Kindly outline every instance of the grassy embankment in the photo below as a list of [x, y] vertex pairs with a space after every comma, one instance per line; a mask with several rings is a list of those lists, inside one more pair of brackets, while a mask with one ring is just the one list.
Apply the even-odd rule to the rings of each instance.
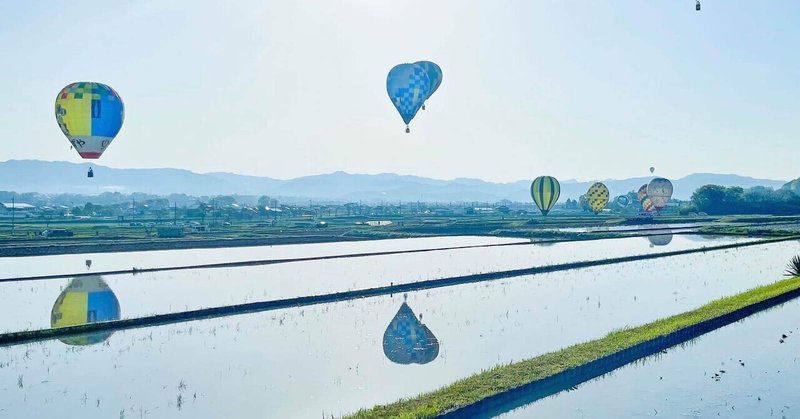
[[350, 418], [430, 418], [480, 401], [487, 398], [574, 368], [633, 346], [677, 331], [705, 321], [711, 320], [800, 289], [800, 277], [794, 277], [756, 288], [737, 295], [716, 300], [694, 310], [636, 327], [612, 332], [603, 338], [575, 345], [523, 361], [496, 367], [456, 382], [438, 390], [409, 399], [356, 412]]

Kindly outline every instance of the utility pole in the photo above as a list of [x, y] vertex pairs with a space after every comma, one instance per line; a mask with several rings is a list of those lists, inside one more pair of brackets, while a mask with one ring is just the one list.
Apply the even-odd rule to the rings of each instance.
[[13, 238], [15, 226], [15, 218], [16, 208], [15, 201], [15, 197], [12, 196], [12, 221], [11, 234]]
[[173, 225], [177, 226], [177, 204], [178, 203], [174, 202], [174, 220]]
[[135, 220], [135, 198], [132, 198], [132, 222], [136, 221]]

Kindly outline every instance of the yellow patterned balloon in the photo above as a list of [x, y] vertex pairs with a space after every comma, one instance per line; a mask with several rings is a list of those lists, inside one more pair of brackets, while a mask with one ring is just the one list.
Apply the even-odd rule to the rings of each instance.
[[589, 206], [592, 210], [596, 214], [602, 211], [605, 207], [609, 200], [609, 191], [607, 187], [601, 182], [597, 182], [592, 185], [588, 190], [586, 194]]

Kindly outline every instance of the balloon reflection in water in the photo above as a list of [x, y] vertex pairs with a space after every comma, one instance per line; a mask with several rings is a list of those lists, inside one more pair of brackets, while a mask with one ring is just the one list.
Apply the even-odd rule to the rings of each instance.
[[426, 364], [437, 358], [439, 351], [439, 345], [438, 340], [433, 334], [416, 316], [409, 306], [404, 302], [385, 331], [383, 338], [383, 350], [385, 355], [390, 361], [400, 364]]
[[665, 246], [672, 242], [673, 235], [670, 231], [668, 234], [664, 234], [652, 235], [647, 236], [648, 241], [651, 243], [651, 247], [656, 246]]
[[[57, 299], [51, 311], [51, 327], [55, 328], [73, 326], [120, 319], [120, 306], [116, 296], [103, 279], [99, 276], [73, 278]], [[108, 339], [113, 332], [109, 331], [99, 332], [59, 338], [63, 342], [70, 345], [90, 345], [100, 343]]]

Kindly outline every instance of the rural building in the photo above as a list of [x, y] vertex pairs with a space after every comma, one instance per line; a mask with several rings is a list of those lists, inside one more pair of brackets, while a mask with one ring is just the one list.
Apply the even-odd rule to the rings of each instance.
[[0, 216], [7, 217], [26, 217], [34, 215], [35, 208], [34, 206], [26, 203], [0, 203]]

